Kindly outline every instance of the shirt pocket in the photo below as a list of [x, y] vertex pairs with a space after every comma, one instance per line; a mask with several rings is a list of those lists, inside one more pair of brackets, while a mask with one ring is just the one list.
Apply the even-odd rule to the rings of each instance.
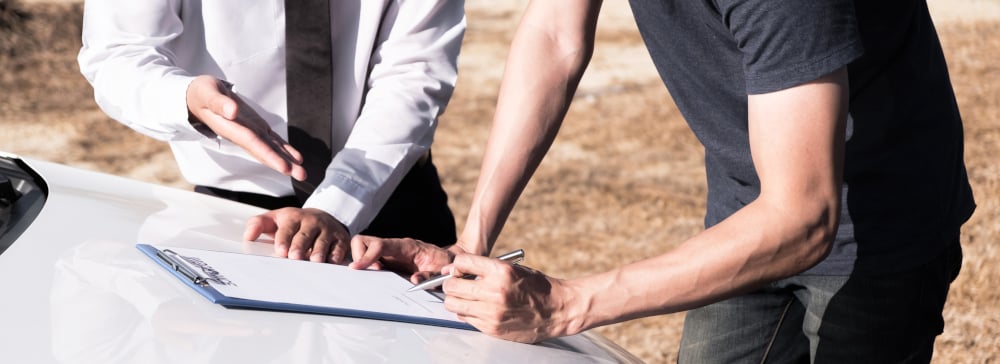
[[242, 63], [261, 56], [277, 52], [284, 37], [284, 27], [283, 15], [279, 10], [277, 2], [273, 0], [212, 0], [201, 2], [205, 45], [208, 52], [219, 65]]

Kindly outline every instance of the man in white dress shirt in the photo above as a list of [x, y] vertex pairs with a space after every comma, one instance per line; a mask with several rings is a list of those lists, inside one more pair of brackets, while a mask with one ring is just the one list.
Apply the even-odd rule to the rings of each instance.
[[288, 144], [284, 5], [282, 1], [199, 0], [88, 0], [85, 4], [82, 48], [78, 58], [82, 73], [94, 87], [96, 101], [110, 117], [147, 136], [169, 142], [184, 178], [204, 193], [257, 205], [272, 210], [250, 219], [243, 238], [251, 241], [266, 233], [274, 236], [276, 254], [292, 258], [340, 263], [348, 252], [350, 236], [361, 233], [383, 236], [424, 236], [423, 240], [450, 244], [455, 241], [454, 219], [429, 154], [437, 122], [452, 93], [457, 74], [457, 58], [465, 27], [463, 0], [392, 1], [388, 0], [330, 0], [332, 75], [330, 158], [324, 177], [304, 202], [296, 198], [291, 179], [305, 180], [304, 159], [310, 159]]

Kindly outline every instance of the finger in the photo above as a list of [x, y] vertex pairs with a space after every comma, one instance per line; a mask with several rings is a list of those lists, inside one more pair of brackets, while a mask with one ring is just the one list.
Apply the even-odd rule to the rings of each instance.
[[491, 323], [479, 317], [473, 315], [463, 314], [456, 314], [460, 321], [464, 322], [474, 327], [482, 333], [490, 336], [497, 337], [497, 335]]
[[208, 104], [209, 110], [227, 120], [234, 120], [238, 114], [239, 109], [235, 100], [223, 94], [217, 92], [211, 98]]
[[310, 261], [317, 262], [326, 262], [327, 253], [330, 249], [331, 243], [331, 238], [326, 232], [321, 230], [313, 243], [312, 250], [310, 254]]
[[351, 241], [352, 262], [349, 266], [354, 269], [366, 269], [370, 267], [379, 260], [383, 253], [383, 240], [375, 237], [359, 235], [356, 235]]
[[[227, 119], [222, 115], [216, 115], [214, 111], [209, 117], [212, 122], [210, 126], [216, 134], [242, 148], [264, 165], [287, 176], [300, 177], [304, 178], [305, 171], [295, 159], [301, 160], [301, 154], [296, 158], [288, 153], [286, 146], [291, 146], [279, 136], [273, 132], [267, 124], [257, 116], [241, 115], [235, 119]], [[224, 96], [219, 97], [230, 100]], [[236, 103], [232, 102], [235, 109]]]
[[[494, 272], [498, 269], [498, 265], [503, 264], [499, 260], [471, 254], [458, 254], [455, 258], [451, 265], [452, 269], [461, 273], [462, 274], [470, 274], [478, 276], [487, 276]], [[455, 276], [460, 274], [451, 273]]]
[[417, 284], [431, 278], [435, 275], [433, 272], [432, 272], [423, 271], [412, 274], [410, 278], [411, 283]]
[[463, 279], [453, 274], [458, 271], [452, 271], [453, 278], [445, 281], [441, 288], [447, 296], [467, 301], [483, 301], [487, 298], [482, 292], [482, 282], [479, 282], [478, 279]]
[[[299, 223], [296, 230], [291, 237], [291, 243], [288, 255], [289, 259], [304, 260], [308, 258], [308, 255], [313, 248], [317, 237], [319, 236], [319, 229], [316, 225]], [[321, 256], [325, 256], [325, 252], [321, 252]]]
[[291, 158], [286, 155], [283, 145], [285, 143], [280, 137], [272, 136], [267, 132], [262, 136], [251, 128], [238, 123], [231, 123], [229, 128], [227, 128], [225, 137], [248, 152], [264, 165], [287, 176], [291, 175], [295, 164], [291, 162]]
[[479, 320], [479, 315], [475, 312], [477, 303], [471, 300], [449, 294], [446, 292], [444, 300], [444, 305], [445, 309], [456, 314], [460, 317], [463, 317], [466, 322], [470, 320]]
[[259, 238], [263, 234], [273, 234], [277, 229], [272, 212], [267, 212], [267, 213], [252, 217], [247, 221], [243, 236], [243, 241], [254, 241]]
[[511, 266], [498, 260], [475, 255], [465, 254], [456, 257], [454, 262], [450, 267], [450, 275], [458, 277], [471, 274], [476, 276], [476, 280], [462, 279], [448, 279], [442, 287], [446, 294], [472, 301], [495, 301], [500, 299], [502, 286], [506, 285], [503, 280], [509, 281], [514, 269]]
[[298, 230], [298, 223], [290, 221], [279, 221], [277, 224], [277, 229], [274, 235], [275, 252], [278, 257], [289, 257], [291, 245], [294, 237]]
[[297, 157], [289, 153], [289, 149], [294, 150], [290, 144], [273, 132], [268, 132], [272, 134], [264, 138], [252, 137], [246, 136], [247, 145], [242, 147], [247, 150], [266, 166], [285, 175], [300, 181], [305, 180], [307, 175], [305, 169], [302, 165], [302, 157], [300, 153]]
[[302, 164], [303, 158], [300, 152], [296, 149], [287, 141], [271, 129], [263, 124], [258, 132], [269, 145], [272, 149], [289, 163], [294, 164]]
[[501, 337], [500, 335], [509, 335], [503, 337], [509, 339], [511, 333], [511, 329], [503, 329], [502, 317], [504, 317], [507, 308], [487, 302], [468, 300], [447, 294], [444, 300], [444, 305], [447, 310], [454, 313], [461, 321], [469, 324], [481, 332], [490, 336]]
[[296, 179], [298, 181], [305, 181], [308, 175], [304, 167], [298, 165], [292, 164], [287, 175], [292, 178]]
[[331, 263], [337, 264], [341, 264], [348, 253], [350, 249], [349, 243], [343, 241], [338, 239], [333, 245], [332, 250], [329, 256]]
[[291, 161], [297, 164], [302, 164], [303, 160], [302, 154], [298, 150], [288, 143], [284, 143], [283, 149], [291, 159]]
[[243, 126], [234, 126], [228, 134], [228, 139], [245, 150], [264, 165], [286, 176], [294, 177], [299, 180], [305, 180], [305, 169], [301, 166], [299, 162], [295, 162], [291, 156], [287, 155], [285, 145], [288, 144], [278, 137], [265, 136], [263, 138], [251, 129]]

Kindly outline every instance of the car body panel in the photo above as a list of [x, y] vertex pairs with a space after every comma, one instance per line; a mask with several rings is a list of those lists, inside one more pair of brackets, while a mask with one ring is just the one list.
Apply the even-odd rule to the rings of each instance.
[[0, 352], [8, 363], [158, 363], [162, 362], [207, 363], [227, 362], [280, 363], [294, 362], [379, 363], [593, 363], [639, 362], [635, 357], [599, 335], [588, 333], [528, 345], [496, 339], [474, 331], [383, 321], [297, 313], [228, 309], [210, 302], [135, 249], [136, 242], [264, 255], [272, 255], [272, 245], [266, 242], [239, 242], [246, 219], [265, 210], [182, 190], [36, 160], [25, 161], [47, 181], [49, 194], [40, 215], [0, 257]]

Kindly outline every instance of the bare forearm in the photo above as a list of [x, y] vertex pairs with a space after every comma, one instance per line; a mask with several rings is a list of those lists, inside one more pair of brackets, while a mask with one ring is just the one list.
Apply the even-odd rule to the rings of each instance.
[[[571, 9], [577, 12], [573, 18], [584, 23], [566, 24], [553, 24], [550, 9], [557, 4], [541, 1], [530, 4], [512, 43], [499, 95], [494, 121], [469, 215], [459, 243], [465, 251], [484, 255], [489, 253], [517, 199], [554, 140], [592, 51], [594, 25], [599, 4]], [[558, 26], [571, 27], [575, 32], [559, 31]]]
[[721, 223], [695, 236], [668, 253], [621, 267], [608, 272], [567, 282], [580, 291], [577, 296], [583, 299], [580, 328], [585, 329], [647, 316], [677, 312], [697, 307], [757, 288], [768, 282], [796, 274], [816, 264], [828, 253], [832, 232], [830, 216], [819, 214], [813, 219], [797, 220], [785, 209], [758, 201], [749, 205]]
[[841, 69], [812, 82], [783, 91], [749, 97], [749, 126], [751, 151], [761, 184], [761, 193], [755, 200], [720, 223], [690, 239], [669, 253], [591, 277], [567, 282], [572, 292], [566, 294], [578, 300], [572, 306], [577, 312], [567, 317], [580, 317], [577, 328], [582, 329], [650, 315], [681, 311], [713, 302], [757, 288], [766, 283], [802, 272], [822, 260], [828, 253], [838, 225], [847, 93], [847, 73]]

